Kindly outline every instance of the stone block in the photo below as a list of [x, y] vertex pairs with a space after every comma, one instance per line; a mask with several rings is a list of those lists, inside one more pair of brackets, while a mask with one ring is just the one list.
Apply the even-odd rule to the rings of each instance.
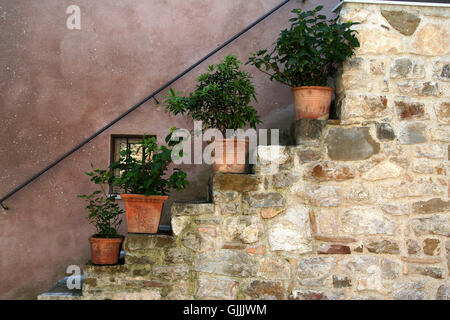
[[171, 226], [174, 236], [179, 236], [184, 230], [190, 222], [191, 220], [189, 216], [172, 216], [171, 221]]
[[371, 119], [384, 117], [389, 116], [388, 101], [386, 96], [376, 95], [364, 95], [346, 94], [343, 98], [338, 105], [338, 111], [341, 120], [347, 120], [357, 118]]
[[445, 101], [447, 102], [442, 102], [437, 104], [435, 108], [436, 116], [439, 123], [446, 124], [450, 124], [450, 102], [449, 102]]
[[432, 198], [432, 199], [425, 201], [419, 201], [412, 204], [412, 209], [413, 213], [418, 214], [422, 214], [439, 213], [443, 212], [450, 211], [450, 201], [445, 201], [440, 198]]
[[317, 232], [321, 234], [328, 235], [334, 235], [339, 233], [339, 213], [337, 210], [325, 208], [322, 208], [315, 210], [315, 218], [317, 225]]
[[82, 300], [161, 300], [161, 290], [155, 289], [138, 289], [140, 290], [127, 291], [123, 290], [123, 291], [116, 290], [112, 291], [105, 291], [92, 294], [83, 294]]
[[407, 95], [416, 96], [437, 96], [440, 94], [439, 87], [437, 82], [410, 80], [397, 83], [397, 87], [400, 93]]
[[189, 267], [185, 265], [172, 265], [168, 266], [164, 265], [165, 266], [153, 266], [151, 273], [153, 279], [154, 278], [159, 279], [167, 281], [172, 282], [177, 279], [184, 278], [188, 275], [189, 271]]
[[404, 120], [419, 119], [424, 118], [425, 112], [425, 106], [424, 104], [419, 102], [415, 102], [403, 101], [399, 100], [394, 102], [396, 108], [396, 112], [398, 117], [400, 120]]
[[197, 203], [179, 202], [175, 202], [172, 204], [171, 211], [171, 215], [174, 216], [182, 216], [197, 215], [201, 215], [214, 214], [214, 204], [210, 203]]
[[401, 257], [401, 260], [408, 263], [421, 264], [434, 264], [441, 263], [441, 259], [438, 257], [431, 258], [431, 257], [424, 258], [412, 257]]
[[406, 179], [381, 183], [375, 187], [374, 193], [376, 193], [379, 201], [387, 199], [397, 199], [405, 197], [420, 197], [438, 195], [443, 194], [442, 189], [440, 185], [435, 180], [430, 177], [418, 178], [414, 179], [406, 177]]
[[214, 175], [213, 180], [213, 187], [214, 191], [229, 192], [240, 192], [238, 193], [257, 191], [262, 184], [262, 179], [260, 176], [244, 174], [224, 174], [220, 173]]
[[385, 213], [396, 216], [401, 215], [409, 215], [410, 211], [410, 207], [409, 203], [394, 203], [390, 202], [388, 203], [380, 203], [380, 207]]
[[423, 78], [425, 74], [424, 64], [421, 62], [414, 61], [408, 58], [401, 58], [393, 60], [390, 70], [390, 77], [394, 79], [403, 78]]
[[386, 69], [386, 65], [384, 60], [376, 59], [370, 59], [369, 62], [369, 70], [371, 74], [376, 75], [385, 75]]
[[440, 162], [434, 161], [427, 159], [415, 159], [412, 164], [412, 168], [411, 168], [413, 172], [423, 174], [427, 174], [446, 175], [447, 173], [446, 166]]
[[220, 249], [213, 252], [211, 252], [200, 254], [196, 257], [194, 264], [195, 271], [235, 277], [252, 277], [256, 275], [258, 270], [256, 262], [252, 259], [246, 253], [238, 251], [222, 249]]
[[320, 150], [316, 149], [306, 148], [298, 148], [297, 151], [297, 155], [300, 163], [308, 163], [308, 162], [320, 160], [322, 156]]
[[282, 282], [272, 281], [268, 281], [254, 280], [244, 289], [244, 293], [253, 299], [266, 300], [282, 300], [286, 299], [286, 289]]
[[284, 251], [296, 251], [300, 253], [310, 252], [312, 249], [312, 239], [311, 226], [309, 216], [309, 207], [298, 205], [288, 207], [285, 214], [276, 218], [271, 224], [268, 230], [268, 239], [271, 249], [275, 251], [279, 250]]
[[286, 202], [285, 198], [279, 193], [269, 192], [265, 193], [254, 193], [246, 194], [244, 198], [244, 199], [248, 204], [251, 207], [259, 208], [276, 207], [284, 207]]
[[344, 267], [344, 270], [350, 274], [355, 275], [356, 285], [356, 289], [359, 291], [367, 291], [365, 290], [383, 292], [382, 279], [382, 273], [380, 265], [378, 260], [376, 257], [368, 256], [352, 256], [342, 260], [339, 264]]
[[216, 213], [219, 215], [233, 215], [242, 213], [242, 194], [238, 192], [232, 191], [229, 192], [213, 191], [213, 195]]
[[431, 128], [430, 131], [431, 138], [433, 141], [446, 142], [450, 141], [450, 128], [445, 127], [441, 128]]
[[318, 145], [319, 140], [321, 137], [323, 129], [327, 122], [327, 120], [305, 119], [301, 119], [295, 121], [292, 125], [291, 129], [294, 137], [294, 141], [296, 145]]
[[450, 285], [447, 285], [444, 284], [440, 285], [437, 291], [436, 296], [436, 300], [450, 300]]
[[427, 298], [424, 291], [425, 285], [424, 281], [405, 280], [403, 281], [398, 281], [393, 283], [393, 294], [395, 299], [400, 300], [424, 300]]
[[396, 231], [398, 226], [394, 221], [390, 221], [384, 217], [382, 210], [377, 208], [355, 207], [355, 208], [348, 210], [343, 214], [341, 222], [343, 231], [347, 233], [365, 235], [375, 234], [379, 234], [394, 235]]
[[210, 299], [214, 300], [219, 299], [230, 300], [235, 299], [238, 291], [239, 286], [239, 282], [233, 279], [219, 278], [221, 279], [204, 276], [200, 276], [198, 283], [198, 288], [196, 294], [197, 298], [202, 300], [206, 299]]
[[318, 249], [317, 252], [319, 254], [351, 254], [351, 251], [349, 246], [337, 244], [321, 244]]
[[186, 249], [182, 248], [172, 248], [168, 250], [167, 250], [165, 255], [164, 262], [170, 264], [188, 264], [192, 263], [193, 259], [193, 257], [192, 252]]
[[413, 35], [417, 28], [421, 20], [419, 16], [405, 11], [387, 10], [382, 9], [381, 14], [393, 28], [405, 36], [409, 36]]
[[335, 207], [340, 206], [343, 201], [340, 188], [336, 186], [314, 185], [305, 185], [305, 192], [307, 196], [313, 205], [325, 207]]
[[142, 250], [155, 249], [166, 248], [174, 246], [174, 239], [172, 236], [162, 235], [138, 234], [128, 234], [125, 239], [123, 246], [125, 251], [128, 252], [136, 250]]
[[427, 238], [429, 239], [424, 239], [423, 244], [423, 248], [424, 254], [431, 256], [438, 256], [440, 253], [440, 240], [438, 239], [433, 239]]
[[409, 145], [414, 144], [423, 143], [427, 141], [426, 132], [425, 134], [426, 126], [424, 123], [408, 123], [402, 127], [401, 132], [400, 130], [398, 141], [399, 139], [400, 144]]
[[181, 241], [185, 247], [190, 249], [196, 252], [202, 252], [214, 250], [221, 246], [221, 241], [215, 237], [213, 237], [208, 234], [204, 232], [200, 232], [199, 230], [194, 230], [188, 232], [181, 237]]
[[336, 264], [336, 258], [329, 256], [324, 257], [320, 257], [304, 258], [299, 261], [296, 271], [295, 278], [298, 284], [302, 286], [323, 286], [326, 279], [330, 276], [332, 271]]
[[382, 274], [382, 279], [389, 280], [393, 280], [398, 278], [400, 274], [400, 264], [394, 261], [387, 259], [382, 259], [380, 263], [381, 270]]
[[409, 255], [416, 255], [420, 253], [421, 249], [421, 248], [416, 240], [412, 239], [408, 239], [406, 243], [407, 245], [407, 250]]
[[397, 243], [389, 240], [371, 240], [365, 242], [365, 245], [368, 251], [372, 253], [383, 254], [399, 254], [400, 251], [399, 246]]
[[438, 159], [445, 159], [446, 157], [446, 149], [444, 146], [437, 144], [426, 144], [424, 145], [416, 146], [414, 156], [419, 158]]
[[445, 244], [446, 253], [446, 257], [448, 269], [448, 270], [450, 274], [450, 240], [447, 240]]
[[394, 140], [396, 136], [394, 131], [392, 127], [389, 123], [386, 123], [382, 122], [384, 123], [377, 123], [376, 126], [377, 139], [382, 140], [390, 141]]
[[167, 293], [164, 297], [164, 300], [192, 300], [193, 298], [190, 288], [190, 281], [180, 280], [172, 283], [168, 286]]
[[346, 165], [337, 164], [337, 163], [329, 161], [319, 163], [315, 163], [308, 165], [305, 169], [304, 178], [319, 181], [342, 181], [355, 178], [356, 173], [354, 168]]
[[446, 81], [450, 81], [450, 61], [446, 60], [439, 60], [434, 63], [433, 68], [433, 78], [436, 80]]
[[391, 162], [381, 162], [383, 163], [377, 165], [362, 175], [362, 179], [369, 181], [374, 181], [393, 178], [399, 177], [403, 171], [403, 169], [399, 166]]
[[406, 50], [406, 46], [402, 35], [398, 35], [392, 32], [381, 27], [363, 27], [358, 29], [358, 38], [360, 43], [360, 47], [356, 51], [356, 55], [375, 54], [395, 54], [404, 53]]
[[255, 172], [258, 174], [273, 174], [278, 172], [281, 170], [290, 170], [293, 165], [293, 157], [291, 153], [292, 147], [272, 145], [270, 146], [266, 146], [260, 145], [257, 149], [257, 163], [255, 167]]
[[263, 224], [258, 216], [232, 216], [224, 219], [222, 226], [223, 236], [225, 241], [230, 242], [238, 241], [249, 244], [257, 242], [264, 231]]
[[285, 280], [290, 279], [291, 271], [291, 267], [290, 263], [285, 260], [285, 259], [273, 257], [266, 257], [260, 262], [258, 272], [258, 276], [266, 279], [270, 279]]
[[409, 273], [414, 274], [431, 277], [431, 278], [438, 279], [442, 279], [443, 277], [443, 272], [441, 268], [428, 266], [408, 266], [409, 272]]
[[345, 296], [344, 297], [344, 293], [337, 291], [328, 291], [320, 290], [322, 291], [314, 290], [293, 290], [293, 292], [289, 295], [288, 299], [291, 300], [343, 300]]
[[272, 184], [274, 188], [286, 188], [291, 186], [300, 180], [301, 176], [297, 174], [292, 172], [281, 172], [272, 176]]
[[412, 221], [412, 228], [417, 236], [426, 235], [440, 235], [450, 237], [450, 217], [447, 215], [439, 214], [435, 214], [430, 217], [414, 219]]
[[417, 30], [415, 40], [412, 44], [412, 47], [415, 53], [423, 55], [438, 56], [450, 54], [450, 44], [448, 40], [449, 36], [450, 36], [448, 26], [444, 23], [425, 23]]
[[369, 132], [369, 127], [343, 128], [338, 128], [334, 127], [329, 130], [325, 143], [328, 151], [328, 156], [333, 160], [351, 161], [354, 160], [364, 160], [369, 158], [373, 155], [379, 153], [380, 147], [378, 143], [374, 141]]
[[336, 288], [345, 288], [350, 287], [352, 286], [352, 282], [350, 278], [345, 276], [333, 275], [333, 287]]
[[246, 251], [248, 254], [257, 255], [264, 255], [265, 251], [265, 245], [261, 245], [256, 247], [251, 247], [246, 250]]
[[285, 212], [285, 209], [275, 208], [265, 208], [261, 210], [261, 214], [262, 218], [266, 219], [270, 219], [273, 218], [281, 213]]

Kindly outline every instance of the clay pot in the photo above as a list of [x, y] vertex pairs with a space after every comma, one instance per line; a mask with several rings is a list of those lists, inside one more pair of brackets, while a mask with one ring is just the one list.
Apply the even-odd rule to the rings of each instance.
[[[244, 139], [230, 138], [232, 139], [219, 139], [213, 142], [215, 145], [214, 157], [213, 162], [213, 172], [236, 173], [245, 173], [246, 169], [246, 162], [248, 151], [248, 140]], [[231, 149], [233, 153], [229, 155], [227, 160], [227, 148]]]
[[128, 233], [145, 233], [154, 234], [158, 232], [158, 229], [161, 215], [164, 202], [168, 199], [168, 196], [150, 196], [131, 194], [121, 194], [122, 199], [125, 201], [127, 226], [128, 226]]
[[294, 96], [294, 103], [296, 114], [296, 119], [312, 119], [327, 120], [329, 116], [331, 100], [332, 96], [333, 89], [329, 87], [317, 86], [303, 86], [301, 87], [296, 87], [292, 89]]
[[113, 265], [118, 263], [120, 251], [121, 244], [123, 240], [123, 237], [117, 238], [100, 238], [90, 237], [89, 240], [91, 247], [91, 260], [93, 264], [104, 265]]

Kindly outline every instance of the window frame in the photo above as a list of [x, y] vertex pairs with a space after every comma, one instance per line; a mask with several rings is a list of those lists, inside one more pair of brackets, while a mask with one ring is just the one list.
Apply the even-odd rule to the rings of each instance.
[[[109, 163], [109, 167], [115, 160], [116, 152], [116, 143], [117, 139], [127, 139], [127, 143], [128, 143], [128, 139], [137, 139], [142, 140], [144, 136], [145, 135], [145, 137], [153, 137], [157, 138], [157, 135], [153, 134], [112, 134], [110, 136], [110, 148]], [[109, 188], [109, 194], [117, 197], [120, 198], [120, 193], [118, 193], [114, 192], [114, 188], [110, 183]]]

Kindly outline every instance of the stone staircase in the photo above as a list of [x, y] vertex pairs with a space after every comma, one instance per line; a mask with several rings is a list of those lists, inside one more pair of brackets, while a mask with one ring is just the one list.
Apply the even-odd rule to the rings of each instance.
[[211, 203], [174, 203], [171, 208], [172, 235], [150, 235], [128, 234], [124, 243], [124, 263], [116, 266], [85, 265], [82, 294], [58, 294], [51, 292], [41, 295], [39, 299], [322, 299], [448, 299], [450, 295], [449, 272], [450, 233], [449, 204], [446, 185], [441, 184], [439, 174], [416, 174], [413, 167], [401, 156], [402, 152], [414, 153], [421, 157], [437, 157], [440, 149], [422, 145], [397, 146], [396, 142], [383, 140], [376, 123], [351, 124], [335, 121], [299, 120], [292, 126], [296, 146], [258, 146], [258, 162], [250, 174], [215, 174], [210, 178]]

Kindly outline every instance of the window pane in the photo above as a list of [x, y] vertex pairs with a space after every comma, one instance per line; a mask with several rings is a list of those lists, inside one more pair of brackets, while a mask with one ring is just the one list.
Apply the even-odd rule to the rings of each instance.
[[[129, 137], [123, 136], [125, 137], [113, 137], [112, 145], [113, 149], [111, 162], [115, 162], [120, 161], [120, 153], [128, 148], [130, 149], [132, 153], [131, 156], [138, 161], [142, 162], [143, 157], [142, 150], [139, 150], [140, 145], [139, 143], [142, 139], [142, 137]], [[111, 186], [110, 192], [115, 194], [119, 194], [125, 191], [117, 186]], [[115, 176], [120, 176], [121, 173], [117, 168], [114, 173]]]

